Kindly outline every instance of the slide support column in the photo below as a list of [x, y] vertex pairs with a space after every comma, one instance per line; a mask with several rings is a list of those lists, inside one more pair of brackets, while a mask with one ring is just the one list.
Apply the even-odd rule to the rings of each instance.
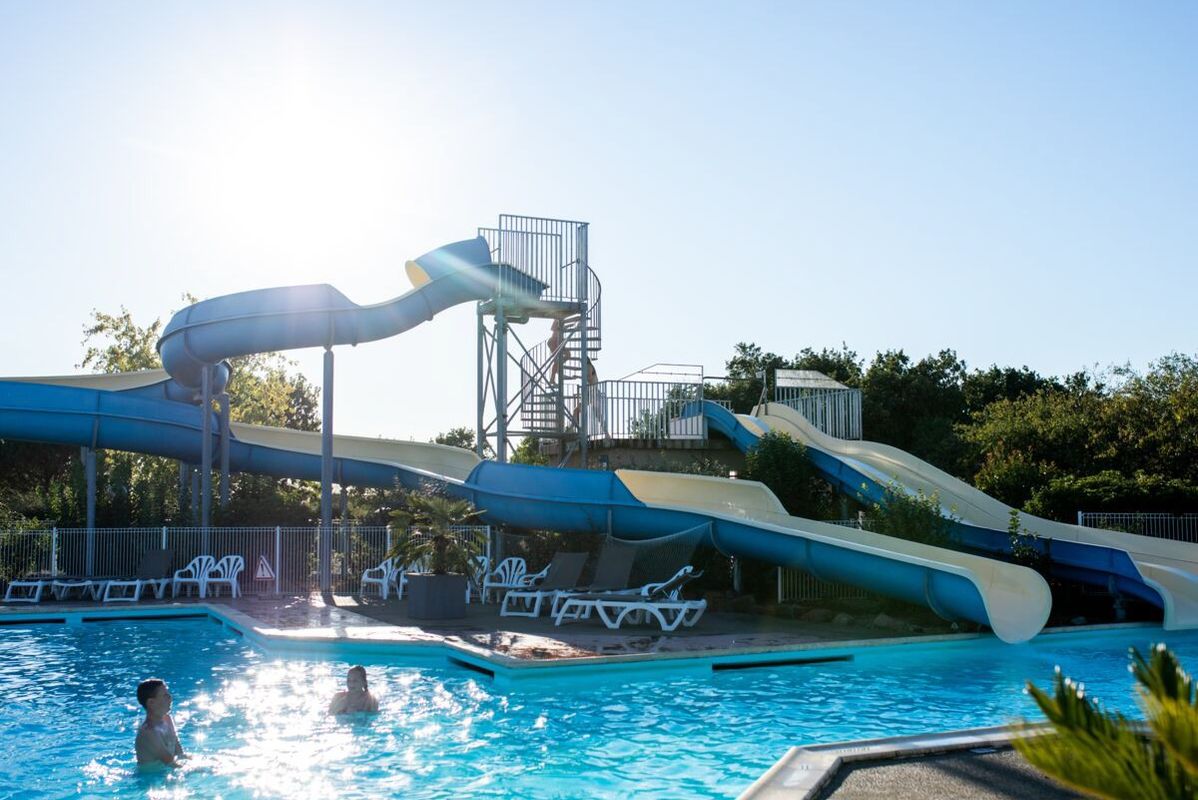
[[95, 534], [96, 476], [96, 465], [95, 450], [89, 446], [81, 449], [81, 454], [84, 465], [86, 484], [86, 531], [85, 554], [85, 575], [91, 577], [94, 573]]
[[330, 346], [325, 348], [323, 368], [322, 406], [321, 467], [321, 524], [319, 542], [319, 571], [320, 589], [322, 593], [328, 593], [331, 589], [331, 566], [332, 534], [331, 527], [333, 502], [332, 495], [333, 465], [333, 403], [334, 359], [332, 350]]
[[220, 506], [223, 510], [229, 505], [230, 456], [229, 450], [230, 442], [230, 430], [231, 424], [229, 395], [223, 392], [218, 396], [220, 431]]
[[211, 502], [212, 442], [212, 372], [210, 366], [205, 365], [202, 374], [201, 409], [202, 417], [202, 433], [200, 485], [201, 553], [210, 554], [210, 538], [209, 534]]

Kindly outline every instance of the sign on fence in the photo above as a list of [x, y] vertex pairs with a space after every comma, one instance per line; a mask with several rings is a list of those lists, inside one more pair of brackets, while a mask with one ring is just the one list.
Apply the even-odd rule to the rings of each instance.
[[264, 554], [259, 556], [254, 576], [255, 580], [274, 580], [276, 576], [275, 572]]

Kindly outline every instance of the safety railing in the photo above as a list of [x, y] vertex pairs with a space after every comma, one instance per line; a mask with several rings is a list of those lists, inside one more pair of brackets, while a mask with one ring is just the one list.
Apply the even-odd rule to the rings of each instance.
[[826, 390], [775, 386], [775, 401], [793, 408], [800, 413], [818, 429], [827, 434], [838, 438], [856, 440], [862, 439], [862, 392], [857, 389]]
[[1152, 537], [1192, 543], [1198, 543], [1198, 513], [1175, 514], [1163, 513], [1122, 513], [1088, 512], [1078, 511], [1077, 524], [1085, 526], [1119, 531]]
[[[541, 300], [564, 302], [581, 302], [588, 288], [586, 280], [587, 223], [582, 222], [502, 214], [497, 228], [480, 227], [478, 233], [487, 241], [496, 262], [510, 265], [520, 272], [543, 283], [546, 287], [540, 296]], [[516, 275], [501, 276], [501, 291], [510, 288], [504, 283], [517, 280]]]
[[[45, 530], [0, 531], [0, 593], [12, 579], [33, 574], [90, 577], [127, 577], [135, 575], [145, 552], [160, 548], [172, 551], [172, 571], [181, 569], [196, 555], [241, 555], [246, 565], [238, 580], [243, 594], [289, 594], [310, 592], [319, 588], [318, 561], [320, 527], [268, 527], [215, 528], [181, 527], [98, 529], [60, 528]], [[334, 592], [357, 592], [362, 572], [381, 563], [394, 542], [395, 533], [390, 527], [346, 525], [330, 528], [333, 547], [331, 575]], [[458, 538], [483, 537], [488, 557], [491, 553], [491, 530], [489, 526], [459, 526], [452, 529]]]
[[[706, 420], [702, 412], [703, 384], [616, 380], [600, 382], [588, 387], [587, 396], [589, 400], [588, 433], [592, 439], [702, 441], [707, 439]], [[576, 411], [580, 405], [579, 394], [567, 399], [567, 407]]]

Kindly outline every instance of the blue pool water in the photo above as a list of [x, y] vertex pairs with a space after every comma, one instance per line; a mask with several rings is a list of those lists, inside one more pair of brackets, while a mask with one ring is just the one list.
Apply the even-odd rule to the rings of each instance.
[[[1010, 646], [987, 640], [942, 646], [873, 648], [850, 661], [671, 678], [557, 680], [534, 686], [498, 687], [486, 676], [436, 662], [397, 664], [365, 662], [383, 711], [373, 718], [338, 720], [324, 715], [328, 698], [340, 687], [348, 661], [273, 656], [248, 645], [210, 620], [15, 626], [0, 629], [0, 797], [102, 796], [168, 798], [437, 797], [732, 797], [744, 789], [792, 745], [1000, 724], [1037, 714], [1022, 690], [1026, 678], [1047, 686], [1057, 663], [1109, 707], [1135, 713], [1125, 650], [1164, 639], [1191, 665], [1198, 665], [1198, 633], [1169, 634], [1150, 628], [1044, 637], [1033, 644]], [[140, 715], [133, 691], [141, 677], [166, 678], [176, 696], [174, 717], [192, 758], [186, 768], [163, 775], [138, 775], [131, 748]]]

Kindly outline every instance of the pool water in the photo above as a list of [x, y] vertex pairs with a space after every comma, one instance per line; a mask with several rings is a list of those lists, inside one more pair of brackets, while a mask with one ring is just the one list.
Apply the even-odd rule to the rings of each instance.
[[[341, 687], [349, 661], [265, 654], [207, 619], [166, 622], [110, 622], [78, 626], [34, 625], [0, 630], [0, 797], [300, 798], [357, 797], [735, 797], [793, 745], [1001, 724], [1038, 714], [1022, 690], [1026, 678], [1047, 686], [1057, 663], [1110, 708], [1136, 713], [1126, 647], [1166, 640], [1190, 666], [1198, 665], [1198, 633], [1167, 633], [1151, 628], [1051, 636], [1017, 647], [986, 640], [935, 646], [870, 648], [852, 661], [755, 669], [676, 678], [564, 679], [500, 689], [489, 677], [431, 660], [405, 663], [365, 662], [382, 713], [337, 719], [324, 714], [329, 698]], [[138, 774], [131, 747], [142, 715], [134, 697], [137, 682], [148, 675], [167, 679], [175, 696], [174, 717], [190, 760], [185, 768], [162, 774]]]

